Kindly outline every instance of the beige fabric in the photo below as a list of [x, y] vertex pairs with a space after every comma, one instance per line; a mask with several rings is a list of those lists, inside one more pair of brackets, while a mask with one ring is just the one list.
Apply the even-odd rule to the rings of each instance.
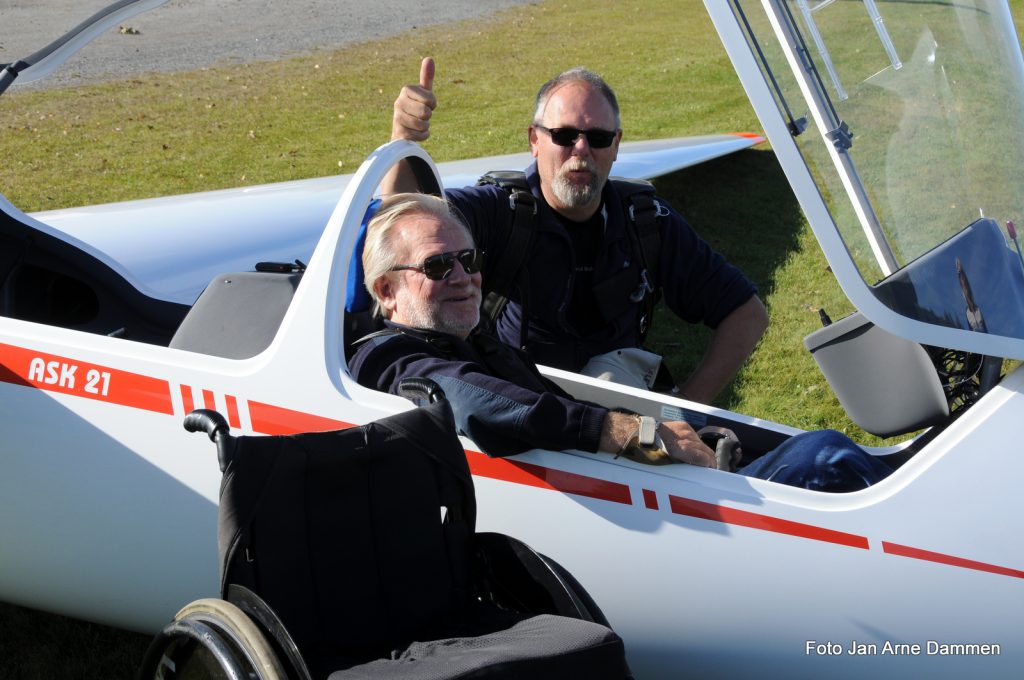
[[656, 378], [661, 361], [661, 356], [638, 348], [624, 348], [593, 357], [581, 370], [583, 375], [643, 389], [650, 389]]

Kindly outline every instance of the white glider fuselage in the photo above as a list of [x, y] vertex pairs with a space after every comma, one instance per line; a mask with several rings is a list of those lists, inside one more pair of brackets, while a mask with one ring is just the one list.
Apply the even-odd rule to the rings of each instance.
[[[1011, 376], [882, 483], [858, 493], [829, 495], [689, 466], [651, 468], [609, 455], [536, 451], [509, 459], [490, 459], [465, 441], [479, 496], [479, 528], [516, 535], [563, 564], [584, 584], [628, 642], [631, 663], [639, 677], [671, 677], [680, 668], [705, 676], [733, 677], [760, 659], [832, 672], [833, 655], [805, 652], [807, 641], [824, 644], [963, 641], [964, 617], [972, 621], [970, 641], [1003, 645], [997, 668], [1012, 660], [1023, 613], [1011, 594], [1024, 577], [1021, 545], [984, 528], [995, 517], [1016, 516], [1013, 488], [1021, 458], [1001, 442], [1024, 407], [1021, 373]], [[21, 548], [6, 552], [0, 578], [0, 599], [135, 629], [150, 630], [164, 622], [183, 601], [217, 593], [215, 527], [219, 471], [211, 442], [181, 429], [182, 417], [194, 407], [217, 408], [239, 433], [276, 434], [357, 425], [409, 407], [409, 402], [355, 385], [344, 368], [341, 331], [343, 292], [356, 227], [379, 177], [397, 153], [423, 152], [384, 146], [346, 186], [272, 345], [251, 360], [227, 359], [3, 318], [5, 474], [0, 486], [8, 511], [0, 527], [3, 544]], [[792, 428], [546, 368], [547, 374], [581, 397], [664, 417], [683, 412], [691, 420], [718, 416], [737, 426], [789, 434]], [[866, 654], [842, 665], [844, 674], [921, 662], [923, 655], [900, 660]], [[961, 668], [955, 659], [935, 656], [935, 672]], [[950, 502], [951, 496], [972, 499], [968, 506]]]

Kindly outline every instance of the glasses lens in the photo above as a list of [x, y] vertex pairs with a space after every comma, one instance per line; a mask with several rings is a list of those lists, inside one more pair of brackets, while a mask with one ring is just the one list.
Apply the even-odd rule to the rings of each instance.
[[565, 147], [573, 147], [580, 135], [585, 135], [589, 146], [593, 148], [606, 148], [610, 146], [614, 140], [616, 132], [598, 129], [584, 130], [569, 127], [549, 129], [542, 126], [537, 127], [547, 131], [555, 144]]
[[559, 146], [568, 147], [574, 146], [576, 141], [582, 132], [574, 128], [557, 128], [548, 130], [553, 142]]
[[424, 260], [421, 270], [426, 277], [432, 280], [444, 280], [452, 273], [456, 259], [461, 264], [467, 274], [474, 274], [481, 270], [483, 252], [478, 249], [467, 249], [467, 250], [445, 253], [428, 257]]
[[615, 132], [597, 129], [585, 131], [585, 134], [589, 145], [593, 148], [606, 148], [611, 145], [615, 137]]
[[448, 277], [453, 269], [453, 263], [454, 259], [450, 253], [441, 254], [432, 256], [425, 259], [422, 266], [422, 271], [425, 276], [432, 280], [442, 280]]
[[480, 249], [463, 250], [457, 254], [457, 258], [467, 274], [471, 275], [481, 271], [482, 267], [483, 253]]

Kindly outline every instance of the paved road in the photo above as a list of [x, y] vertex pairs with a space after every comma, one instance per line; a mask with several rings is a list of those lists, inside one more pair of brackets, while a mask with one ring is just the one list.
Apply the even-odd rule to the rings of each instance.
[[[436, 3], [419, 0], [170, 0], [164, 5], [126, 21], [125, 25], [139, 33], [108, 31], [41, 83], [46, 86], [86, 83], [154, 70], [189, 70], [220, 63], [241, 63], [268, 60], [389, 36], [420, 26], [482, 16], [518, 4], [528, 4], [528, 0], [445, 0]], [[0, 0], [0, 63], [11, 62], [30, 55], [114, 0]]]

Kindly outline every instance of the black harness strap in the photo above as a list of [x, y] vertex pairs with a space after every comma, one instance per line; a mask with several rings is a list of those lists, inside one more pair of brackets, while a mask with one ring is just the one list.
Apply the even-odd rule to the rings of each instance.
[[[524, 263], [532, 240], [537, 207], [523, 171], [492, 171], [482, 176], [477, 185], [496, 185], [509, 194], [511, 214], [501, 259], [496, 263], [489, 262], [484, 284], [481, 325], [486, 330], [493, 330], [511, 294], [518, 290], [521, 297], [522, 317], [520, 327], [520, 348], [526, 350], [528, 309], [529, 305], [528, 267]], [[627, 228], [632, 249], [639, 261], [640, 283], [634, 291], [624, 291], [633, 303], [643, 303], [638, 331], [641, 344], [648, 333], [654, 308], [660, 296], [659, 283], [660, 239], [657, 218], [669, 213], [656, 199], [653, 185], [644, 180], [614, 177], [609, 179], [628, 208], [627, 224], [635, 225], [633, 229]]]
[[489, 270], [484, 278], [483, 301], [481, 311], [481, 324], [485, 330], [493, 330], [509, 298], [519, 288], [523, 318], [520, 327], [520, 349], [526, 349], [527, 326], [526, 322], [529, 305], [529, 271], [524, 265], [532, 238], [537, 210], [536, 201], [530, 190], [524, 173], [517, 171], [491, 171], [479, 179], [478, 185], [489, 184], [495, 185], [508, 192], [511, 212], [511, 220], [506, 230], [507, 236], [502, 252], [502, 257], [496, 262], [489, 263]]
[[650, 328], [654, 308], [660, 296], [659, 282], [660, 248], [661, 243], [657, 220], [658, 216], [667, 215], [667, 210], [655, 199], [653, 186], [647, 181], [622, 178], [610, 179], [628, 206], [630, 222], [635, 225], [635, 229], [629, 231], [634, 251], [639, 256], [641, 269], [640, 273], [641, 281], [637, 289], [629, 296], [633, 302], [642, 302], [643, 307], [639, 323], [640, 343], [644, 341]]

